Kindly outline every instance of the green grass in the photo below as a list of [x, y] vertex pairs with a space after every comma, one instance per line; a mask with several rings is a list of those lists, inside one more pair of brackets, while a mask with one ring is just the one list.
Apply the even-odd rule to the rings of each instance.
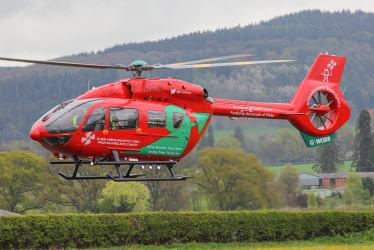
[[[248, 135], [253, 137], [257, 139], [263, 134], [269, 132], [277, 136], [279, 136], [277, 132], [281, 129], [283, 128], [287, 128], [291, 129], [294, 133], [299, 133], [298, 130], [293, 127], [287, 126], [289, 127], [267, 127], [247, 128], [242, 128], [244, 135]], [[235, 128], [233, 129], [227, 129], [213, 130], [215, 142], [223, 137], [226, 137], [233, 136]]]
[[[260, 127], [256, 127], [248, 128], [242, 127], [242, 132], [243, 130], [244, 135], [248, 135], [253, 137], [257, 139], [263, 134], [267, 132], [269, 132], [279, 137], [278, 133], [277, 133], [279, 129], [287, 128], [289, 129], [298, 135], [299, 135], [299, 131], [295, 128], [292, 126], [281, 126], [269, 127], [264, 126]], [[231, 128], [233, 129], [214, 129], [213, 133], [215, 141], [219, 140], [223, 137], [233, 136], [235, 128]], [[347, 125], [351, 127], [353, 127], [352, 128], [354, 132], [355, 126], [354, 125]]]
[[[312, 168], [314, 164], [315, 163], [311, 163], [307, 164], [304, 164], [292, 165], [298, 168], [299, 173], [305, 173], [314, 174], [314, 172]], [[282, 166], [271, 166], [265, 167], [268, 169], [275, 172], [277, 174], [279, 174], [286, 166], [284, 165]], [[344, 161], [344, 167], [343, 167], [338, 171], [341, 172], [350, 172], [349, 169], [351, 165], [352, 161]]]
[[[155, 246], [157, 245], [146, 246], [142, 245], [123, 247], [97, 248], [96, 249], [116, 250], [125, 249], [134, 249], [139, 250], [143, 249], [148, 250], [153, 249], [157, 250], [168, 249], [243, 249], [274, 248], [295, 247], [299, 248], [304, 247], [310, 247], [339, 246], [359, 247], [370, 246], [374, 246], [374, 229], [372, 229], [362, 232], [350, 233], [342, 235], [338, 235], [333, 237], [321, 237], [306, 241], [296, 241], [274, 242], [264, 242], [250, 243], [246, 242], [240, 243], [229, 243], [225, 244], [215, 243], [187, 243], [189, 244], [174, 243], [169, 245]], [[335, 248], [339, 250], [339, 247]]]

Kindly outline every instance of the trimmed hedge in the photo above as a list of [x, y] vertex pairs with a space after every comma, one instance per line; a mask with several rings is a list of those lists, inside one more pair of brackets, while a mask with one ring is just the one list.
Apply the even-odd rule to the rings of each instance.
[[374, 222], [374, 212], [323, 211], [319, 212], [288, 212], [267, 211], [263, 212], [186, 212], [182, 213], [160, 212], [135, 214], [63, 215], [38, 215], [6, 216], [0, 217], [0, 249], [7, 249], [13, 248], [22, 249], [30, 248], [37, 249], [74, 247], [78, 248], [120, 246], [136, 244], [163, 244], [171, 242], [215, 242], [219, 243], [234, 242], [244, 242], [300, 240], [323, 236], [332, 236], [345, 233], [363, 231], [373, 228]]

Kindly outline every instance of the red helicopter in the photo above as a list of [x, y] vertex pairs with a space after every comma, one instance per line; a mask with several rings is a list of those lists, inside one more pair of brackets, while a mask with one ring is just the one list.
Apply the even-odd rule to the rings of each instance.
[[[285, 119], [300, 131], [306, 144], [311, 147], [333, 142], [334, 132], [350, 118], [350, 110], [338, 87], [347, 58], [328, 55], [319, 55], [289, 104], [281, 103], [261, 103], [210, 98], [207, 89], [174, 78], [160, 79], [147, 79], [141, 74], [156, 69], [173, 69], [194, 68], [286, 62], [291, 60], [253, 61], [204, 64], [201, 63], [241, 57], [250, 55], [234, 55], [230, 56], [166, 65], [148, 65], [142, 61], [137, 61], [128, 66], [122, 65], [112, 66], [5, 58], [0, 59], [14, 61], [53, 65], [106, 69], [124, 69], [133, 73], [133, 78], [125, 79], [90, 90], [75, 99], [59, 104], [44, 115], [32, 126], [30, 137], [62, 160], [71, 157], [75, 161], [64, 161], [50, 162], [54, 164], [75, 164], [75, 169], [72, 176], [59, 175], [68, 180], [97, 179], [108, 179], [116, 181], [147, 181], [186, 180], [192, 176], [177, 176], [172, 169], [175, 164], [193, 150], [202, 137], [213, 115], [227, 116], [231, 119], [248, 118]], [[82, 164], [103, 165], [115, 165], [118, 176], [78, 176], [77, 171]], [[167, 178], [146, 178], [139, 174], [131, 174], [135, 165], [156, 165], [159, 169], [161, 165], [167, 166], [171, 176]], [[120, 165], [129, 165], [127, 171], [123, 174], [120, 169]]]

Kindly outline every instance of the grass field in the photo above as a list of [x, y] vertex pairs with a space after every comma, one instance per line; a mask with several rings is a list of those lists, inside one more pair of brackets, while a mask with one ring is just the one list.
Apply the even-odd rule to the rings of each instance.
[[[285, 127], [260, 127], [256, 128], [242, 128], [244, 135], [248, 135], [253, 137], [257, 139], [263, 134], [269, 132], [275, 135], [279, 136], [277, 131]], [[223, 129], [219, 130], [213, 130], [215, 142], [223, 137], [233, 136], [234, 134], [234, 130], [236, 129]], [[293, 127], [289, 126], [290, 127], [286, 127], [290, 129], [295, 133], [299, 133], [298, 130]]]
[[[298, 135], [299, 135], [299, 131], [295, 128], [292, 126], [283, 126], [269, 127], [263, 126], [265, 127], [254, 127], [250, 128], [242, 127], [242, 132], [243, 130], [244, 135], [248, 135], [253, 137], [257, 139], [263, 134], [267, 132], [269, 132], [275, 135], [279, 136], [277, 132], [281, 129], [286, 128], [290, 129], [292, 131]], [[222, 138], [222, 137], [233, 136], [235, 128], [231, 128], [233, 129], [214, 129], [213, 134], [214, 132], [214, 138], [216, 141]], [[353, 131], [354, 131], [354, 126], [352, 125], [348, 125], [352, 127]]]
[[[292, 165], [298, 168], [299, 173], [305, 173], [314, 174], [312, 167], [315, 164], [313, 163], [308, 163], [310, 164], [306, 164]], [[269, 166], [265, 168], [267, 168], [272, 171], [273, 171], [277, 174], [279, 174], [283, 168], [284, 169], [286, 166], [284, 165], [282, 166]], [[350, 172], [349, 169], [351, 165], [352, 161], [344, 161], [344, 167], [343, 167], [338, 171], [341, 172]]]
[[327, 246], [318, 244], [318, 246], [312, 246], [314, 245], [304, 247], [300, 246], [276, 246], [272, 247], [262, 246], [258, 247], [252, 244], [242, 243], [223, 244], [207, 243], [203, 243], [197, 244], [191, 243], [193, 244], [176, 244], [164, 246], [147, 246], [125, 247], [118, 247], [108, 248], [104, 250], [121, 250], [126, 249], [147, 250], [156, 249], [154, 250], [168, 249], [173, 250], [186, 249], [193, 249], [226, 250], [248, 250], [252, 249], [261, 250], [374, 250], [374, 243], [368, 244], [342, 245], [331, 245]]
[[[242, 128], [244, 134], [248, 136], [248, 135], [253, 137], [258, 140], [259, 137], [264, 134], [268, 132], [278, 136], [278, 131], [285, 127], [259, 127], [257, 128]], [[222, 138], [224, 137], [233, 136], [234, 134], [234, 129], [223, 129], [219, 130], [214, 130], [214, 137], [215, 141], [217, 141]], [[312, 167], [314, 163], [311, 163], [307, 164], [303, 164], [293, 165], [297, 167], [299, 172], [314, 174]], [[272, 171], [273, 171], [277, 174], [278, 174], [282, 171], [281, 170], [285, 168], [285, 165], [281, 166], [268, 166], [267, 168]], [[351, 172], [349, 171], [352, 161], [344, 161], [344, 167], [341, 168], [339, 172]], [[293, 127], [288, 127], [290, 129], [297, 134], [299, 133], [298, 130]]]

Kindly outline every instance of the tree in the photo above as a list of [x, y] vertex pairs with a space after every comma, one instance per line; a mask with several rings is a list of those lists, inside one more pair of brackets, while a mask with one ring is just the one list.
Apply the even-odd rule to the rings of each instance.
[[364, 190], [368, 190], [370, 194], [370, 196], [373, 196], [374, 192], [374, 183], [372, 178], [368, 177], [367, 177], [363, 179], [362, 178], [362, 182]]
[[281, 137], [275, 140], [278, 141], [284, 146], [284, 152], [285, 152], [284, 157], [285, 161], [287, 158], [289, 163], [293, 160], [299, 159], [299, 155], [301, 150], [301, 141], [299, 137], [289, 129], [287, 128], [283, 128], [278, 131], [279, 136]]
[[373, 136], [371, 132], [370, 122], [371, 120], [370, 116], [367, 110], [363, 109], [361, 112], [357, 120], [357, 124], [355, 128], [356, 134], [354, 141], [353, 151], [354, 151], [353, 157], [353, 161], [351, 167], [352, 169], [356, 168], [356, 172], [374, 172], [374, 149]]
[[346, 181], [345, 185], [346, 189], [343, 195], [343, 198], [345, 193], [348, 189], [352, 192], [353, 196], [353, 200], [355, 204], [363, 204], [365, 205], [370, 203], [370, 194], [369, 190], [364, 190], [364, 188], [361, 180], [359, 175], [357, 174], [350, 173]]
[[308, 208], [314, 209], [317, 208], [318, 204], [316, 197], [314, 193], [315, 192], [310, 192], [308, 196], [308, 198], [307, 202]]
[[239, 141], [241, 142], [241, 147], [244, 149], [246, 149], [245, 137], [244, 138], [243, 132], [241, 128], [242, 127], [236, 127], [234, 133], [234, 138], [235, 138]]
[[50, 166], [43, 157], [39, 157], [27, 151], [12, 151], [10, 152], [4, 152], [0, 153], [0, 195], [1, 207], [9, 211], [23, 214], [28, 211], [34, 209], [41, 209], [56, 198], [57, 195], [56, 190], [47, 185], [46, 181], [50, 179], [47, 172]]
[[213, 126], [208, 126], [207, 144], [207, 147], [214, 147], [214, 141], [215, 143], [213, 132]]
[[341, 156], [341, 152], [338, 138], [335, 135], [334, 141], [331, 143], [317, 147], [318, 161], [318, 163], [314, 164], [312, 168], [315, 172], [320, 173], [337, 173], [340, 168], [344, 166], [344, 161], [340, 160]]
[[144, 184], [137, 182], [129, 182], [125, 183], [121, 182], [120, 183], [109, 181], [103, 190], [104, 199], [100, 201], [99, 208], [100, 206], [100, 212], [109, 213], [121, 213], [140, 212], [144, 212], [148, 211], [149, 207], [148, 202], [149, 196], [149, 191]]
[[299, 180], [299, 174], [297, 170], [297, 167], [294, 167], [290, 165], [286, 165], [286, 168], [283, 169], [280, 174], [278, 181], [283, 184], [285, 188], [287, 193], [289, 194], [294, 191], [297, 186], [298, 186]]
[[277, 163], [282, 160], [284, 156], [285, 148], [280, 141], [275, 139], [276, 138], [275, 135], [271, 134], [273, 137], [265, 137], [266, 135], [270, 135], [270, 133], [265, 134], [260, 136], [260, 141], [254, 151], [255, 155], [261, 160], [263, 164]]
[[[190, 192], [191, 186], [186, 182], [165, 182], [149, 181], [145, 181], [144, 184], [149, 189], [150, 195], [149, 199], [151, 211], [174, 211], [185, 210], [189, 209], [188, 196]], [[192, 154], [190, 154], [185, 157], [173, 167], [174, 171], [179, 175], [192, 175], [190, 172], [191, 167], [195, 164], [195, 156]], [[146, 172], [146, 176], [153, 177], [170, 177], [170, 173], [166, 167], [159, 169], [155, 168], [151, 169], [144, 169], [143, 172]]]
[[[173, 182], [163, 182], [160, 188], [159, 207], [160, 211], [174, 211], [176, 212], [182, 210], [187, 210], [190, 208], [188, 200], [188, 196], [192, 188], [189, 182], [171, 181]], [[190, 176], [194, 174], [191, 171], [191, 167], [196, 163], [196, 159], [193, 154], [189, 154], [176, 164], [173, 168], [178, 175], [186, 175]]]
[[207, 147], [214, 147], [214, 139], [213, 130], [211, 124], [210, 126], [208, 125], [207, 131], [207, 135], [205, 132], [201, 139], [197, 147], [197, 151], [199, 151], [204, 148]]
[[[92, 180], [69, 181], [59, 177], [57, 173], [60, 172], [67, 176], [72, 175], [75, 166], [62, 164], [54, 167], [52, 170], [53, 177], [51, 183], [58, 190], [61, 195], [59, 200], [55, 202], [60, 205], [74, 207], [77, 211], [82, 213], [88, 211], [94, 213], [99, 213], [99, 200], [102, 199], [102, 192], [106, 185], [107, 181], [98, 179]], [[109, 174], [114, 174], [114, 166], [87, 165], [83, 165], [79, 168], [77, 176], [95, 176]], [[49, 160], [53, 160], [52, 155]]]
[[337, 131], [338, 133], [340, 144], [341, 149], [343, 153], [345, 153], [353, 149], [355, 135], [353, 130], [351, 126], [347, 124], [346, 124]]
[[188, 183], [179, 181], [174, 181], [167, 183], [167, 182], [162, 185], [161, 186], [159, 203], [159, 207], [160, 211], [168, 211], [177, 212], [183, 210], [189, 210], [190, 206], [189, 205], [188, 199], [188, 195], [191, 190], [191, 188]]
[[352, 192], [350, 188], [347, 188], [343, 194], [343, 198], [344, 204], [350, 207], [351, 207], [351, 206], [354, 201], [353, 193]]
[[233, 137], [224, 137], [222, 138], [216, 142], [214, 146], [218, 148], [234, 148], [240, 150], [242, 150], [242, 145], [240, 141]]
[[272, 182], [274, 177], [272, 172], [263, 167], [257, 160], [256, 156], [252, 154], [246, 154], [238, 149], [230, 148], [210, 148], [209, 147], [198, 152], [198, 163], [196, 164], [197, 170], [196, 178], [191, 181], [197, 186], [197, 191], [206, 197], [212, 209], [217, 208], [222, 211], [233, 210], [240, 208], [253, 209], [272, 206], [271, 201], [276, 195], [274, 191], [269, 191], [267, 185]]

